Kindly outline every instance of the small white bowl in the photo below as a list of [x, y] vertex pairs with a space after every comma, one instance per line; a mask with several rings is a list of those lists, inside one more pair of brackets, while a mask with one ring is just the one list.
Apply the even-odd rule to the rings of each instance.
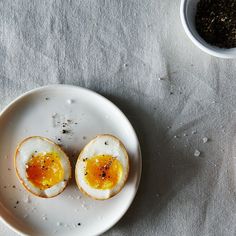
[[195, 18], [198, 0], [181, 0], [180, 13], [181, 21], [185, 31], [188, 36], [196, 46], [197, 46], [202, 50], [210, 55], [222, 58], [236, 58], [236, 48], [227, 49], [221, 48], [208, 44], [198, 33], [195, 26]]

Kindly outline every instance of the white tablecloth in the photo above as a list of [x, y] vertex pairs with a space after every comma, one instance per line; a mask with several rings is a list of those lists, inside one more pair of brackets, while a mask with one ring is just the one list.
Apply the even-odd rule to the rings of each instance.
[[[165, 236], [202, 235], [236, 235], [236, 206], [235, 171], [236, 153], [234, 147], [236, 128], [235, 124], [236, 110], [236, 71], [235, 60], [225, 60], [214, 58], [202, 52], [192, 44], [183, 31], [179, 16], [180, 0], [129, 0], [111, 1], [89, 0], [58, 1], [54, 0], [36, 1], [9, 1], [0, 1], [0, 110], [21, 93], [36, 87], [49, 84], [62, 83], [77, 85], [97, 91], [118, 105], [128, 117], [136, 129], [141, 143], [143, 158], [143, 171], [141, 183], [136, 199], [122, 220], [105, 235], [161, 235]], [[12, 231], [0, 222], [0, 235], [15, 235]], [[199, 158], [196, 150], [200, 151]]]

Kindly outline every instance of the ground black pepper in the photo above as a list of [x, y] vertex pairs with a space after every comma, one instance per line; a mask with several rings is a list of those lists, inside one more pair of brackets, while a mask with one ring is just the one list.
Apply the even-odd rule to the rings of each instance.
[[231, 48], [236, 47], [236, 0], [200, 0], [197, 6], [197, 10], [195, 20], [196, 24], [196, 28], [200, 36], [208, 43], [212, 45], [217, 46], [221, 48]]
[[70, 133], [69, 132], [69, 130], [67, 130], [63, 129], [62, 132], [64, 134]]

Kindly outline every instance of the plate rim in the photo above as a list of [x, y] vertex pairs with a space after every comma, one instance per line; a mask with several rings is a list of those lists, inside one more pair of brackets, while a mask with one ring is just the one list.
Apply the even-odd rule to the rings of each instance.
[[[66, 84], [52, 84], [48, 85], [42, 86], [35, 88], [34, 88], [21, 94], [15, 98], [7, 105], [0, 111], [0, 120], [3, 115], [6, 112], [16, 103], [21, 100], [28, 96], [29, 96], [37, 92], [43, 91], [49, 89], [56, 89], [60, 88], [75, 89], [82, 90], [86, 92], [91, 93], [94, 95], [99, 97], [109, 104], [121, 114], [123, 119], [125, 119], [129, 125], [133, 133], [135, 138], [138, 145], [138, 149], [137, 151], [139, 163], [139, 168], [135, 171], [137, 171], [137, 180], [135, 184], [135, 190], [134, 194], [128, 203], [127, 206], [115, 220], [109, 225], [102, 230], [96, 233], [95, 235], [99, 235], [102, 234], [110, 229], [120, 221], [131, 206], [137, 194], [137, 192], [139, 188], [142, 172], [142, 154], [139, 140], [136, 132], [133, 126], [130, 121], [121, 109], [115, 104], [107, 98], [104, 96], [90, 89], [79, 86]], [[10, 229], [14, 232], [21, 235], [28, 235], [23, 232], [17, 229], [4, 218], [3, 219], [2, 214], [0, 214], [0, 220]], [[1, 202], [1, 198], [0, 200], [0, 204]]]

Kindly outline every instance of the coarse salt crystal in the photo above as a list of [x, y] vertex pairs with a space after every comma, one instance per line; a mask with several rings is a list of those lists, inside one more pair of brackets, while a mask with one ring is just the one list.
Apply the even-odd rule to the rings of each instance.
[[30, 203], [31, 201], [29, 196], [27, 196], [24, 200], [25, 203]]
[[67, 102], [68, 104], [72, 104], [74, 101], [72, 99], [68, 99]]
[[61, 222], [57, 222], [57, 226], [61, 226], [63, 224]]
[[208, 142], [208, 138], [206, 137], [205, 136], [202, 140], [204, 144]]
[[86, 210], [88, 210], [88, 207], [83, 203], [82, 202], [81, 207], [84, 208]]
[[201, 153], [199, 150], [195, 150], [194, 155], [195, 157], [199, 157]]

